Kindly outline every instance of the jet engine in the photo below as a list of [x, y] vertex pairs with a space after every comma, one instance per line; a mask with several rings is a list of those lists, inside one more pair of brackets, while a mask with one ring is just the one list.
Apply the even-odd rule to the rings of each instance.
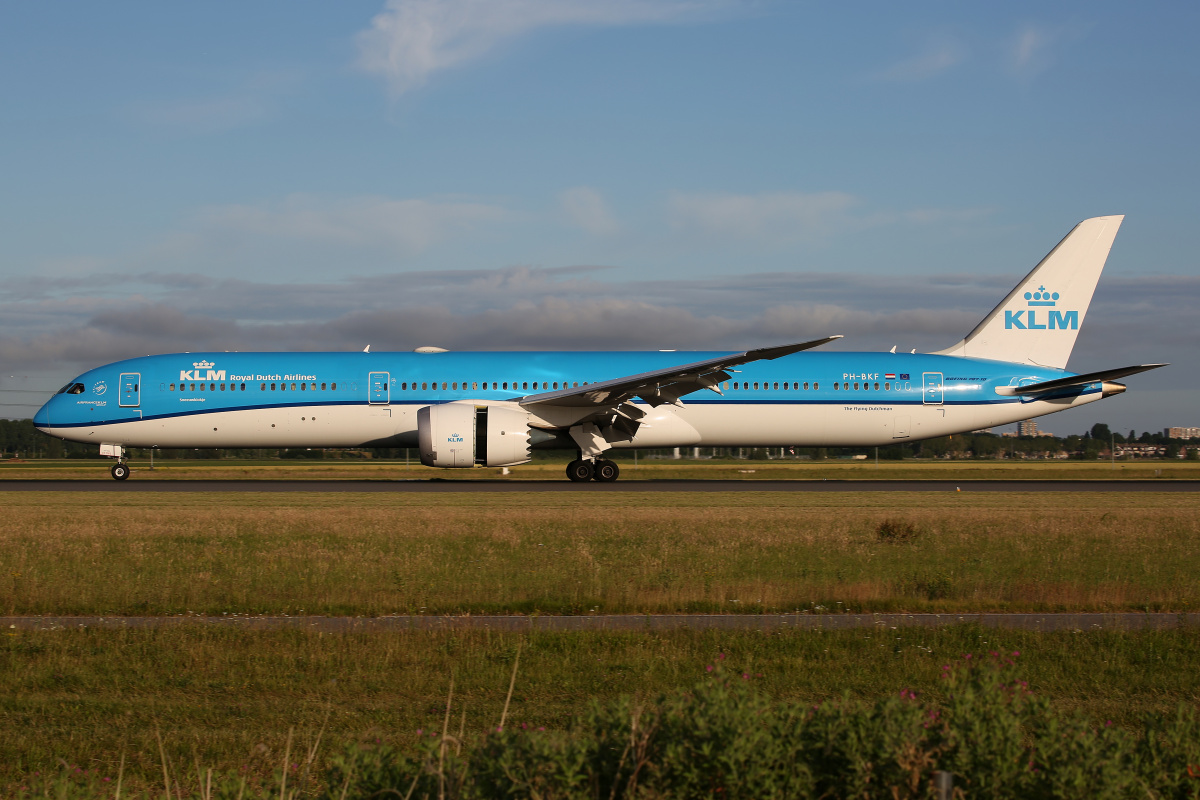
[[530, 461], [530, 431], [527, 411], [501, 406], [478, 406], [472, 403], [448, 403], [420, 408], [417, 413], [419, 446], [421, 462], [428, 466], [451, 468], [464, 468], [476, 465], [493, 466], [510, 466]]

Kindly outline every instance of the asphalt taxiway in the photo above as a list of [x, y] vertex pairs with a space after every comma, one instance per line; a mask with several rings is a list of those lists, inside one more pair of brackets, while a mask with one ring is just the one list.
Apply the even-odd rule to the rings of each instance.
[[0, 492], [113, 492], [118, 493], [193, 492], [244, 493], [265, 492], [354, 493], [594, 492], [604, 493], [655, 492], [1024, 492], [1043, 493], [1066, 492], [1200, 492], [1200, 480], [965, 480], [961, 481], [925, 480], [622, 480], [612, 483], [573, 483], [567, 480], [466, 480], [444, 479], [401, 480], [173, 480], [139, 479], [135, 476], [125, 482], [110, 479], [78, 480], [31, 479], [0, 480]]

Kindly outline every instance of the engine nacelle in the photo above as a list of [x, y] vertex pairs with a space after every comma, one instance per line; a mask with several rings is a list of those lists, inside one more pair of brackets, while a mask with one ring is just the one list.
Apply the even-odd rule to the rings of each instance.
[[420, 461], [427, 466], [450, 468], [467, 468], [477, 464], [489, 466], [509, 466], [530, 461], [528, 413], [522, 410], [501, 406], [478, 406], [472, 403], [456, 403], [422, 407], [417, 414]]

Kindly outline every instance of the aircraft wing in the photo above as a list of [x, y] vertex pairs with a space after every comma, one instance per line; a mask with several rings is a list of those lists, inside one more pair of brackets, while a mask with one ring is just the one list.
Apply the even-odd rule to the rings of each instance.
[[1078, 375], [1027, 385], [1012, 387], [1003, 387], [1011, 390], [1004, 393], [1010, 395], [1032, 395], [1043, 394], [1066, 388], [1094, 383], [1114, 380], [1168, 365], [1166, 364], [1144, 364]]
[[618, 415], [637, 420], [644, 412], [623, 403], [636, 397], [653, 407], [665, 404], [682, 405], [678, 398], [702, 389], [709, 389], [721, 395], [719, 383], [731, 377], [727, 370], [754, 361], [771, 360], [826, 344], [843, 336], [836, 335], [806, 342], [752, 350], [591, 384], [579, 387], [529, 395], [520, 399], [519, 403], [526, 407], [543, 405], [616, 411]]

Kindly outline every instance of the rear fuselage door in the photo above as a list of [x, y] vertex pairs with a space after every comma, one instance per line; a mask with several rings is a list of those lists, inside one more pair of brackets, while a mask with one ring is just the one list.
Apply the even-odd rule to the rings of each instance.
[[122, 407], [136, 407], [140, 405], [140, 373], [122, 373], [120, 376], [120, 388], [119, 405]]
[[923, 374], [924, 385], [923, 400], [924, 404], [943, 404], [943, 374], [939, 372], [927, 372]]
[[390, 374], [386, 372], [371, 372], [369, 375], [369, 404], [388, 404], [390, 401], [390, 389], [389, 384]]

